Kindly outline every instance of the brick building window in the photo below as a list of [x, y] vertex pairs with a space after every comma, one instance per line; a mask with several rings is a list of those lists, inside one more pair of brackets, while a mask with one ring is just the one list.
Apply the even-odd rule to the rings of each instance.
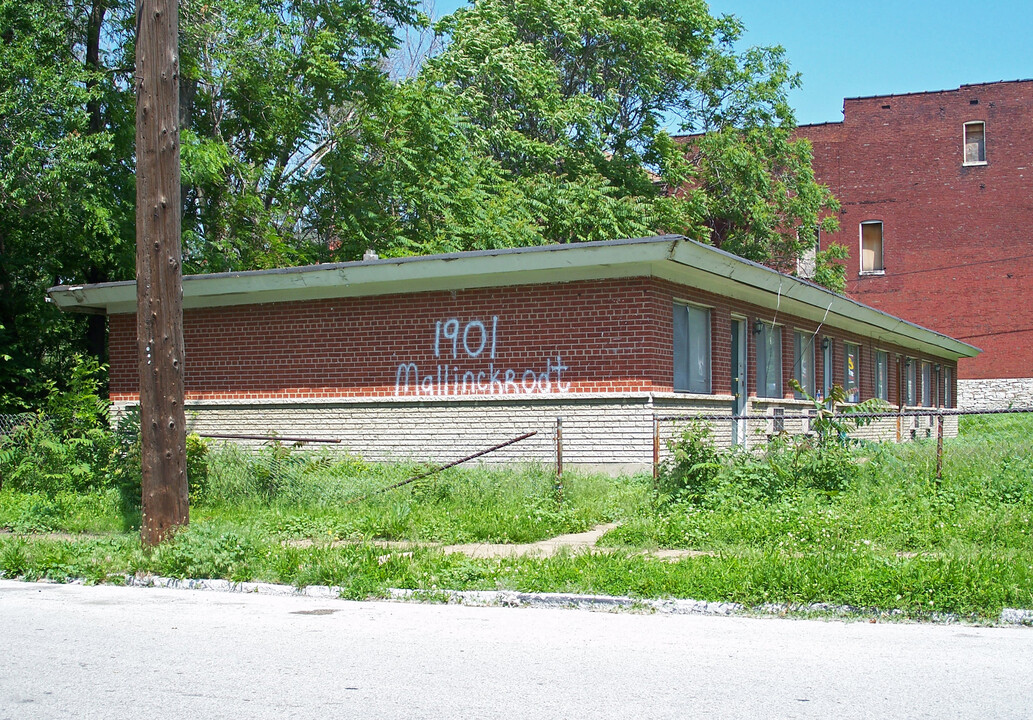
[[910, 406], [915, 406], [917, 401], [917, 360], [908, 357], [905, 364], [906, 377], [905, 394], [905, 405]]
[[881, 400], [888, 401], [889, 395], [888, 381], [889, 377], [888, 373], [889, 357], [886, 351], [877, 350], [875, 353], [874, 376], [875, 397]]
[[[815, 393], [814, 370], [815, 355], [814, 350], [814, 334], [802, 331], [794, 331], [794, 378], [800, 385], [806, 394], [813, 398]], [[794, 391], [795, 397], [799, 399], [804, 399], [804, 395], [798, 391]]]
[[860, 370], [859, 365], [860, 353], [860, 349], [858, 345], [851, 343], [844, 343], [844, 388], [848, 402], [859, 402], [860, 398], [859, 385]]
[[711, 332], [710, 309], [688, 305], [675, 304], [673, 321], [674, 391], [711, 394]]
[[977, 165], [986, 163], [985, 140], [985, 122], [969, 122], [964, 124], [964, 165]]
[[758, 321], [754, 325], [755, 332], [758, 336], [756, 350], [757, 372], [757, 397], [772, 398], [782, 398], [782, 327]]
[[933, 407], [932, 379], [933, 375], [931, 362], [923, 362], [921, 370], [921, 402], [923, 407]]
[[944, 407], [949, 408], [953, 406], [953, 387], [952, 368], [944, 368]]
[[860, 273], [867, 273], [880, 274], [884, 272], [883, 253], [883, 223], [879, 221], [867, 221], [860, 224], [861, 246], [861, 256]]

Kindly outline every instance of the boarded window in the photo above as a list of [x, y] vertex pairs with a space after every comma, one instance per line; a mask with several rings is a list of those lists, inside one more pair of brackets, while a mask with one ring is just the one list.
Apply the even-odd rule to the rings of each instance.
[[859, 387], [860, 368], [859, 367], [860, 349], [858, 345], [850, 343], [844, 343], [844, 388], [848, 402], [858, 402], [860, 398]]
[[[799, 384], [807, 395], [813, 397], [815, 393], [814, 370], [814, 338], [812, 334], [796, 330], [794, 334], [794, 378]], [[793, 391], [797, 399], [804, 399], [804, 394], [798, 391]]]
[[980, 164], [986, 162], [985, 145], [985, 126], [983, 122], [972, 122], [964, 124], [964, 132], [965, 164]]
[[782, 398], [782, 348], [781, 327], [761, 322], [757, 346], [757, 391], [758, 397], [771, 398]]
[[883, 224], [879, 221], [861, 223], [861, 272], [880, 272], [884, 271], [883, 256]]
[[674, 387], [675, 391], [709, 394], [711, 390], [711, 333], [709, 309], [675, 304], [673, 317], [674, 323]]

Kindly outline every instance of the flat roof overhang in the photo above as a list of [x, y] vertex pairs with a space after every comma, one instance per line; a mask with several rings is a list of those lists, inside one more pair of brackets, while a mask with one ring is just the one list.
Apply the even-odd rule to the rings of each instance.
[[[875, 309], [814, 284], [680, 236], [669, 236], [381, 259], [269, 270], [185, 276], [183, 280], [183, 309], [309, 300], [633, 277], [656, 277], [768, 308], [775, 323], [781, 314], [793, 315], [880, 341], [943, 357], [973, 357], [980, 352], [976, 347]], [[63, 311], [107, 314], [136, 312], [136, 281], [53, 287], [47, 293]]]

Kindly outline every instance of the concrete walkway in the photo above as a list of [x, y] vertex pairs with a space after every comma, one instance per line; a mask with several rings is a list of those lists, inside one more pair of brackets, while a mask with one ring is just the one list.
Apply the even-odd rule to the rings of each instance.
[[[369, 544], [399, 553], [405, 553], [417, 548], [431, 548], [438, 549], [447, 554], [460, 553], [472, 558], [503, 558], [533, 556], [538, 557], [552, 557], [562, 552], [571, 553], [585, 552], [594, 553], [611, 553], [617, 548], [599, 547], [595, 544], [606, 532], [617, 527], [619, 523], [607, 523], [596, 526], [585, 532], [562, 535], [532, 543], [518, 544], [492, 543], [473, 543], [444, 545], [432, 542], [372, 540]], [[643, 550], [643, 554], [670, 560], [715, 554], [707, 551], [680, 549]], [[311, 539], [286, 541], [295, 547], [308, 547], [314, 544]], [[330, 543], [332, 547], [360, 544], [356, 541], [341, 540]]]

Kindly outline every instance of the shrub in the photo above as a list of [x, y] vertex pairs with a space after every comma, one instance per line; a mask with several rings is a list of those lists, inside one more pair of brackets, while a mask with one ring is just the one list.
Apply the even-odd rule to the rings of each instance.
[[673, 502], [698, 500], [711, 490], [722, 466], [720, 455], [715, 447], [709, 426], [701, 422], [693, 422], [684, 429], [678, 437], [668, 445], [672, 455], [662, 466], [658, 475], [657, 488], [661, 504]]
[[48, 384], [48, 396], [41, 411], [29, 421], [18, 426], [8, 435], [0, 439], [0, 477], [10, 489], [52, 495], [62, 491], [82, 492], [104, 485], [104, 472], [114, 444], [112, 435], [106, 426], [107, 401], [100, 397], [104, 369], [95, 359], [76, 356], [67, 391], [60, 391], [53, 382]]

